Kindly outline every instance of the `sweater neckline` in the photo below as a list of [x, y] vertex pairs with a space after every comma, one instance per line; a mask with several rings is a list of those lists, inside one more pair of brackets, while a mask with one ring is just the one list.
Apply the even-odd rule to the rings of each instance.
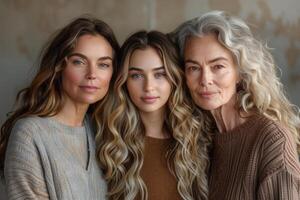
[[231, 140], [231, 139], [236, 137], [240, 135], [246, 133], [243, 131], [249, 129], [262, 118], [262, 116], [257, 114], [252, 114], [254, 115], [249, 116], [247, 120], [243, 123], [231, 130], [224, 133], [219, 133], [219, 132], [215, 135], [215, 139], [213, 140], [220, 141], [224, 141]]
[[[65, 134], [68, 133], [74, 135], [75, 132], [75, 135], [79, 135], [84, 134], [86, 138], [87, 157], [86, 165], [84, 167], [79, 161], [78, 163], [84, 168], [86, 172], [90, 171], [91, 153], [91, 146], [90, 148], [91, 143], [89, 133], [91, 131], [89, 126], [87, 117], [85, 117], [83, 122], [83, 126], [78, 126], [76, 127], [67, 125], [60, 122], [53, 117], [47, 117], [47, 118], [52, 124], [60, 129], [63, 129]], [[70, 153], [69, 156], [73, 157], [72, 153], [71, 155]], [[77, 161], [78, 161], [75, 157], [74, 159]]]
[[72, 126], [64, 124], [61, 122], [57, 120], [53, 117], [47, 117], [47, 118], [54, 126], [59, 128], [62, 129], [66, 130], [66, 132], [76, 133], [81, 134], [79, 133], [83, 134], [84, 133], [85, 135], [86, 129], [85, 131], [86, 127], [85, 128], [86, 124], [86, 120], [84, 117], [83, 125], [81, 126]]
[[155, 144], [153, 145], [157, 144], [157, 145], [161, 144], [163, 145], [167, 143], [170, 143], [172, 139], [172, 137], [166, 138], [157, 138], [149, 136], [145, 136], [145, 142], [146, 142], [150, 144]]

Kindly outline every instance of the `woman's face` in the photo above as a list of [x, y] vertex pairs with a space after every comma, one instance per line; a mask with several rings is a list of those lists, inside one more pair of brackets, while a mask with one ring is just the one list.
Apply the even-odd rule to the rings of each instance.
[[140, 50], [135, 50], [130, 57], [127, 82], [127, 88], [131, 99], [134, 104], [139, 110], [141, 112], [149, 113], [150, 112], [162, 111], [167, 102], [171, 92], [171, 85], [168, 80], [165, 68], [161, 59], [156, 50], [151, 47], [146, 48], [148, 49]]
[[102, 99], [106, 94], [108, 90], [113, 71], [113, 50], [111, 46], [105, 38], [99, 35], [84, 35], [79, 37], [75, 47], [71, 54], [66, 58], [66, 66], [62, 74], [62, 83], [65, 99], [75, 104], [80, 104], [87, 105], [92, 104]]
[[230, 51], [228, 50], [219, 43], [215, 35], [211, 34], [203, 37], [192, 37], [187, 40], [184, 53], [185, 67], [185, 73], [187, 81], [187, 84], [189, 88], [193, 99], [198, 106], [206, 110], [214, 110], [228, 103], [236, 95], [236, 85], [239, 80], [236, 64]]

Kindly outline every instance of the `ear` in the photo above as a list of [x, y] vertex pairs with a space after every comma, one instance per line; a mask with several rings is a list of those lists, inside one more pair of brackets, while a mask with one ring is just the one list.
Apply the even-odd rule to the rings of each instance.
[[244, 85], [242, 80], [238, 80], [240, 81], [237, 81], [236, 86], [236, 91], [239, 92], [244, 90]]

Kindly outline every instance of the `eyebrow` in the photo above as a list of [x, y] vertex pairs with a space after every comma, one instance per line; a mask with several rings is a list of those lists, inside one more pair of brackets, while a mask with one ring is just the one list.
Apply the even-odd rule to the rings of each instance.
[[[213, 63], [217, 61], [223, 60], [228, 61], [228, 59], [224, 57], [218, 57], [213, 59], [207, 62], [209, 63]], [[197, 61], [190, 59], [188, 59], [183, 62], [187, 63], [191, 63], [195, 64], [200, 65]]]
[[[138, 71], [143, 71], [143, 69], [136, 67], [129, 67], [129, 71], [135, 71], [133, 70]], [[159, 67], [155, 68], [151, 71], [154, 71], [165, 70], [164, 66]]]
[[189, 59], [188, 59], [183, 62], [187, 63], [191, 63], [199, 65], [200, 64], [196, 61]]
[[[73, 53], [67, 56], [67, 58], [69, 58], [73, 56], [77, 56], [82, 58], [86, 60], [88, 60], [88, 58], [84, 55], [80, 53]], [[108, 56], [104, 56], [97, 59], [100, 60], [111, 60], [112, 61], [113, 60], [112, 57]]]
[[210, 60], [209, 63], [212, 63], [218, 61], [223, 60], [227, 61], [228, 59], [224, 57], [217, 57], [217, 58]]

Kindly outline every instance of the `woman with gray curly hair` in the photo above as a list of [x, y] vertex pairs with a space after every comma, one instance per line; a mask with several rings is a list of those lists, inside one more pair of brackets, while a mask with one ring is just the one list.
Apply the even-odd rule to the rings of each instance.
[[216, 133], [213, 137], [214, 145], [211, 157], [211, 164], [209, 186], [210, 199], [286, 199], [300, 199], [300, 168], [297, 151], [299, 152], [299, 133], [300, 121], [298, 116], [299, 110], [290, 103], [284, 94], [282, 85], [276, 73], [276, 68], [272, 56], [264, 45], [255, 39], [246, 23], [240, 19], [226, 14], [220, 11], [212, 11], [182, 24], [172, 34], [178, 45], [182, 57], [186, 80], [191, 96], [201, 113], [207, 113], [215, 121], [211, 125], [216, 127]]

